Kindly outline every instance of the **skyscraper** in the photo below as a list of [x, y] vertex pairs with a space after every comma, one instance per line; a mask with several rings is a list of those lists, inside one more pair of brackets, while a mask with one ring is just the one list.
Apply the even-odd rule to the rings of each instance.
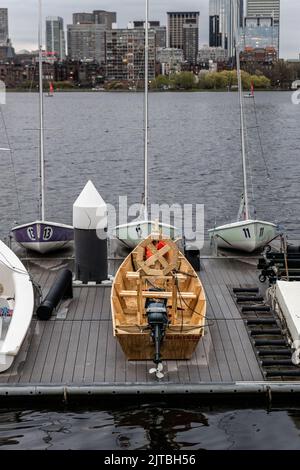
[[117, 22], [117, 12], [109, 12], [102, 10], [95, 10], [91, 13], [73, 13], [73, 25], [80, 24], [100, 24], [105, 26], [107, 30], [112, 30], [112, 24]]
[[46, 48], [47, 52], [58, 57], [60, 60], [64, 60], [66, 55], [65, 47], [65, 43], [64, 24], [63, 18], [51, 16], [46, 18]]
[[247, 0], [247, 17], [273, 17], [275, 22], [279, 23], [280, 19], [280, 0]]
[[76, 60], [96, 60], [101, 64], [105, 62], [105, 36], [106, 32], [111, 31], [113, 23], [117, 22], [117, 13], [113, 12], [109, 12], [102, 10], [95, 10], [91, 13], [73, 13], [73, 24], [67, 26], [68, 34], [68, 54], [71, 59]]
[[105, 26], [97, 24], [76, 24], [67, 26], [68, 34], [68, 54], [70, 59], [86, 61], [95, 60], [100, 64], [105, 63]]
[[[161, 26], [159, 21], [149, 21], [149, 28], [155, 30], [156, 40], [156, 47], [159, 48], [166, 48], [167, 38], [167, 31], [165, 26]], [[145, 24], [144, 20], [136, 20], [138, 21], [133, 21], [133, 28], [144, 28], [144, 24]]]
[[209, 23], [210, 30], [209, 33], [209, 43], [210, 47], [221, 47], [227, 51], [228, 57], [230, 60], [235, 54], [235, 36], [239, 37], [243, 26], [244, 8], [244, 0], [210, 0]]
[[185, 60], [191, 63], [196, 63], [199, 46], [199, 21], [200, 11], [196, 12], [168, 12], [168, 47], [178, 49], [183, 49]]
[[2, 45], [6, 45], [8, 41], [9, 36], [8, 27], [8, 9], [6, 8], [0, 8], [0, 44]]
[[247, 0], [247, 18], [257, 18], [261, 17], [268, 18], [273, 18], [273, 27], [274, 33], [276, 37], [276, 41], [275, 41], [278, 54], [279, 54], [280, 40], [280, 0]]

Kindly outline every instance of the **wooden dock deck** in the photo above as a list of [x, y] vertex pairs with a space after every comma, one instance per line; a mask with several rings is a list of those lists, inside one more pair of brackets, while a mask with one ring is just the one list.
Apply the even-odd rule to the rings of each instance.
[[[79, 285], [74, 287], [74, 297], [72, 301], [63, 302], [54, 316], [48, 321], [40, 321], [34, 316], [30, 329], [19, 353], [10, 369], [0, 375], [0, 394], [9, 395], [9, 391], [28, 387], [32, 394], [33, 387], [89, 387], [108, 388], [112, 390], [128, 390], [131, 385], [138, 394], [138, 383], [142, 391], [152, 386], [154, 390], [166, 390], [171, 387], [187, 391], [202, 386], [212, 390], [219, 389], [221, 385], [238, 385], [252, 384], [259, 390], [262, 384], [267, 383], [240, 311], [232, 295], [232, 288], [242, 286], [254, 287], [259, 285], [258, 277], [254, 260], [244, 260], [225, 258], [202, 257], [200, 276], [204, 286], [207, 298], [207, 321], [206, 334], [200, 342], [192, 359], [188, 361], [165, 361], [164, 366], [165, 377], [161, 381], [148, 373], [152, 365], [151, 361], [127, 361], [112, 331], [110, 304], [111, 285]], [[74, 266], [71, 258], [67, 258], [29, 259], [24, 261], [31, 272], [35, 281], [41, 286], [45, 295], [61, 269]], [[120, 261], [112, 259], [109, 264], [109, 273], [113, 275]]]

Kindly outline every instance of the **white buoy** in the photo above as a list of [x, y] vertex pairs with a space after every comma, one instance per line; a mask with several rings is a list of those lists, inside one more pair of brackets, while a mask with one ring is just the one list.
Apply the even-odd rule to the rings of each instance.
[[75, 265], [76, 279], [84, 283], [93, 282], [100, 283], [108, 278], [108, 269], [107, 262], [108, 258], [107, 237], [107, 233], [108, 217], [106, 204], [91, 181], [89, 181], [73, 205], [73, 218], [75, 249]]

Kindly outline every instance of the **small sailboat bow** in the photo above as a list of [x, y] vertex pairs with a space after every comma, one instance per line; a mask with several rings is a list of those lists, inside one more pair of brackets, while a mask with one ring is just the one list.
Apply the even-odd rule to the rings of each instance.
[[206, 301], [204, 289], [197, 274], [184, 256], [179, 250], [175, 242], [162, 236], [160, 233], [150, 235], [135, 248], [122, 264], [117, 273], [112, 288], [111, 301], [114, 335], [118, 340], [128, 360], [153, 360], [155, 367], [149, 371], [156, 374], [158, 378], [163, 377], [162, 367], [162, 360], [182, 360], [191, 358], [204, 331], [206, 308]]

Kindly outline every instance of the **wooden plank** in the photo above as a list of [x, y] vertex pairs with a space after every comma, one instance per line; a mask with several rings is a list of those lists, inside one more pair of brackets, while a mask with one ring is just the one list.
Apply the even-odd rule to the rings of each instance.
[[115, 377], [115, 381], [118, 382], [126, 382], [126, 357], [122, 350], [122, 349], [118, 341], [116, 343], [116, 358]]
[[94, 304], [92, 312], [92, 320], [100, 320], [101, 316], [102, 309], [104, 297], [104, 289], [99, 287], [95, 289], [96, 293], [95, 301]]
[[18, 381], [24, 383], [29, 383], [33, 368], [37, 359], [38, 351], [43, 335], [45, 327], [45, 322], [38, 321], [34, 321], [33, 326], [33, 332], [27, 357], [19, 376]]
[[56, 357], [56, 362], [55, 362], [52, 374], [51, 382], [57, 384], [62, 383], [63, 374], [69, 346], [71, 336], [72, 326], [73, 323], [70, 321], [64, 321], [61, 334]]
[[85, 312], [88, 294], [89, 294], [89, 289], [85, 287], [81, 289], [81, 292], [79, 300], [76, 311], [74, 316], [74, 320], [80, 321], [83, 319]]
[[78, 347], [79, 340], [82, 321], [73, 321], [70, 335], [70, 339], [63, 372], [62, 381], [64, 383], [71, 383], [73, 376]]
[[97, 288], [90, 288], [88, 293], [88, 297], [87, 300], [83, 317], [84, 320], [92, 320], [95, 301], [97, 292]]
[[110, 320], [111, 318], [111, 309], [110, 302], [111, 288], [109, 287], [102, 287], [103, 291], [104, 290], [102, 307], [101, 314], [101, 320]]
[[74, 320], [76, 313], [77, 309], [80, 304], [82, 292], [83, 289], [77, 287], [73, 289], [73, 297], [74, 295], [73, 301], [70, 306], [67, 317], [69, 321], [70, 320]]
[[56, 361], [57, 354], [63, 327], [63, 321], [54, 321], [54, 327], [53, 332], [45, 360], [43, 371], [41, 378], [41, 382], [47, 383], [51, 382], [53, 370], [55, 365]]
[[41, 380], [41, 378], [45, 364], [45, 362], [51, 341], [55, 323], [55, 321], [46, 322], [45, 327], [43, 334], [42, 340], [40, 343], [34, 367], [33, 368], [30, 380], [31, 383], [39, 383]]
[[212, 339], [211, 328], [210, 326], [208, 334], [203, 337], [203, 345], [206, 355], [208, 364], [208, 368], [212, 383], [213, 382], [221, 382], [221, 376], [220, 372], [219, 365], [214, 347], [213, 341]]
[[111, 322], [105, 322], [108, 323], [107, 345], [106, 354], [105, 366], [104, 381], [107, 382], [111, 383], [115, 381], [116, 369], [116, 346], [117, 340], [113, 335], [112, 326]]
[[104, 382], [106, 362], [106, 354], [108, 338], [108, 332], [111, 328], [110, 322], [105, 321], [100, 322], [100, 327], [98, 341], [96, 357], [96, 364], [95, 369], [94, 382]]
[[88, 343], [87, 350], [85, 367], [83, 381], [87, 383], [92, 383], [94, 379], [95, 370], [96, 362], [96, 358], [98, 342], [100, 323], [96, 321], [92, 321], [89, 333]]
[[74, 383], [81, 383], [83, 380], [85, 367], [89, 336], [91, 323], [91, 322], [86, 321], [81, 322], [81, 327], [76, 357], [74, 370], [73, 379], [72, 379]]
[[199, 343], [198, 347], [197, 348], [195, 357], [197, 366], [198, 367], [199, 379], [202, 382], [211, 382], [211, 377], [209, 367], [209, 363], [204, 346], [204, 338], [202, 338]]

